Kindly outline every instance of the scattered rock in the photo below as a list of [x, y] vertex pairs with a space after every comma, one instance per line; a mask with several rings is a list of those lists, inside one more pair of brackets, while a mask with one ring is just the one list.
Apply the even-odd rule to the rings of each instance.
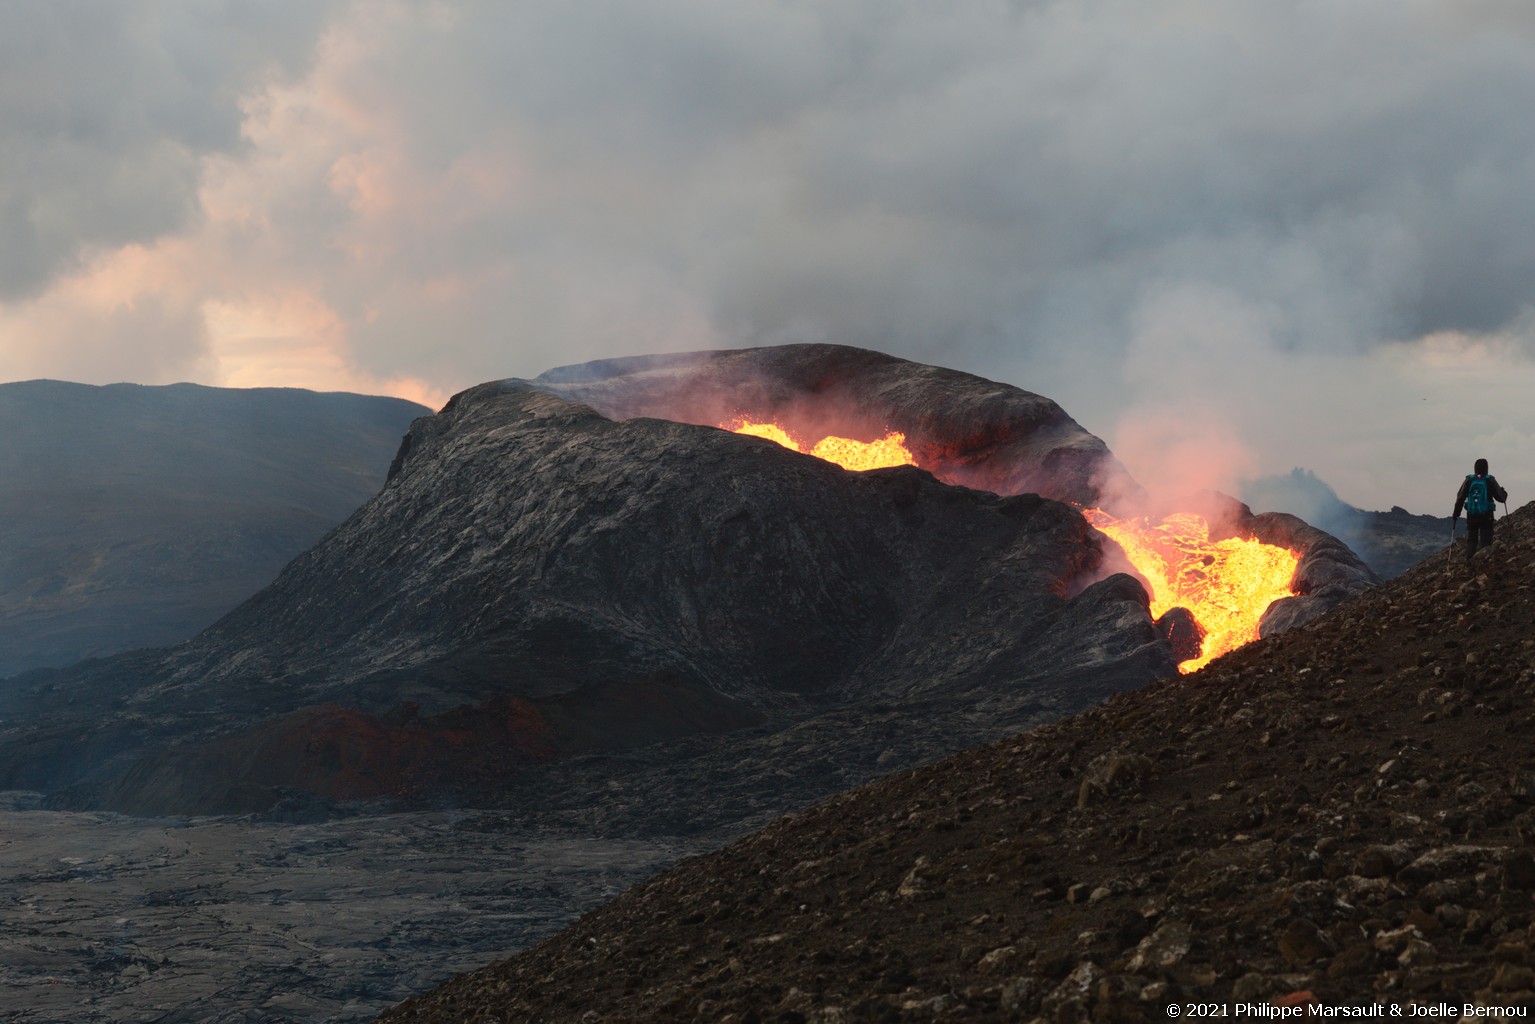
[[1192, 937], [1191, 927], [1184, 921], [1171, 921], [1160, 926], [1138, 944], [1127, 965], [1127, 969], [1133, 972], [1141, 972], [1149, 969], [1164, 970], [1180, 963], [1189, 953]]
[[1279, 952], [1292, 967], [1305, 967], [1333, 953], [1333, 943], [1313, 922], [1300, 917], [1289, 923], [1281, 934], [1279, 940]]
[[1000, 998], [1000, 1007], [1006, 1014], [1027, 1015], [1037, 1012], [1047, 987], [1040, 977], [1033, 975], [1027, 975], [1015, 979], [1002, 987]]
[[1527, 850], [1517, 850], [1509, 853], [1503, 860], [1502, 883], [1505, 889], [1524, 891], [1535, 889], [1535, 855]]
[[1362, 942], [1356, 942], [1339, 953], [1328, 965], [1327, 974], [1330, 979], [1337, 980], [1354, 977], [1370, 970], [1375, 961], [1375, 954], [1370, 945]]
[[1079, 790], [1078, 809], [1085, 809], [1096, 799], [1141, 791], [1149, 781], [1155, 768], [1149, 757], [1136, 754], [1105, 754], [1097, 758], [1088, 766]]
[[1090, 1016], [1097, 991], [1105, 976], [1103, 969], [1089, 961], [1085, 961], [1077, 965], [1067, 977], [1041, 999], [1041, 1012], [1047, 1017], [1058, 1021], [1085, 1020]]
[[1428, 941], [1416, 937], [1407, 942], [1397, 957], [1398, 964], [1405, 968], [1421, 968], [1430, 966], [1438, 960], [1438, 950]]
[[1399, 844], [1375, 844], [1360, 852], [1355, 861], [1355, 869], [1359, 875], [1369, 878], [1379, 878], [1393, 875], [1412, 861], [1412, 851], [1407, 845]]
[[1433, 849], [1423, 854], [1402, 869], [1401, 876], [1405, 881], [1423, 883], [1469, 873], [1496, 861], [1502, 853], [1499, 849], [1490, 847], [1461, 845]]
[[906, 899], [914, 899], [926, 893], [926, 876], [930, 866], [929, 858], [925, 856], [920, 856], [899, 885], [896, 891], [897, 896]]
[[983, 956], [977, 965], [978, 971], [983, 974], [997, 973], [1012, 968], [1021, 958], [1019, 947], [1015, 945], [1009, 945], [992, 950]]

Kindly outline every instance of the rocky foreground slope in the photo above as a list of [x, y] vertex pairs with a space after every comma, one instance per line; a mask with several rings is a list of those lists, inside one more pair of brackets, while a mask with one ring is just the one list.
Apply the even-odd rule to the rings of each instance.
[[1305, 627], [1243, 648], [1199, 673], [1117, 696], [1077, 716], [842, 795], [633, 889], [527, 953], [451, 982], [380, 1017], [387, 1022], [632, 1021], [1168, 1020], [1168, 1004], [1270, 1002], [1291, 1006], [1454, 1006], [1454, 1019], [1468, 1002], [1535, 1010], [1535, 507], [1525, 506], [1500, 526], [1499, 543], [1473, 564], [1438, 556]]
[[273, 580], [279, 570], [378, 491], [391, 455], [412, 420], [429, 410], [401, 399], [283, 389], [222, 389], [185, 384], [151, 387], [127, 384], [97, 386], [41, 380], [0, 385], [0, 542], [0, 676], [185, 640]]

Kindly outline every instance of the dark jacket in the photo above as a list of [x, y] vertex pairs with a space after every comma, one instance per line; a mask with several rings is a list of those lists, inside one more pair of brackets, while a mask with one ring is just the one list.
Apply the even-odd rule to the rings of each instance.
[[[1466, 477], [1458, 492], [1452, 518], [1459, 519], [1468, 494], [1470, 484], [1477, 476], [1473, 474]], [[1486, 481], [1488, 494], [1493, 503], [1501, 501], [1507, 502], [1507, 493], [1497, 482], [1495, 478], [1489, 474], [1484, 477]], [[1485, 516], [1477, 518], [1494, 518], [1491, 510]], [[1467, 515], [1468, 522], [1473, 516]]]

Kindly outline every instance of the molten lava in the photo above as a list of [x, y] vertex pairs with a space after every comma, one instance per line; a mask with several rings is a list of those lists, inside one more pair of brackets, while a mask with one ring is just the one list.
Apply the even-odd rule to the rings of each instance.
[[914, 455], [905, 446], [905, 434], [901, 432], [890, 432], [884, 437], [867, 443], [835, 435], [824, 437], [809, 448], [797, 441], [779, 424], [754, 421], [741, 416], [732, 423], [720, 425], [723, 429], [768, 439], [792, 450], [811, 455], [836, 464], [846, 469], [858, 471], [902, 465], [915, 465]]
[[[1291, 582], [1300, 559], [1296, 553], [1258, 541], [1230, 538], [1212, 543], [1204, 517], [1188, 513], [1173, 514], [1153, 524], [1149, 519], [1121, 520], [1095, 508], [1083, 511], [1090, 523], [1119, 543], [1134, 566], [1152, 587], [1151, 614], [1158, 619], [1174, 608], [1185, 608], [1198, 624], [1203, 642], [1198, 655], [1179, 664], [1180, 671], [1191, 672], [1219, 656], [1258, 638], [1258, 622], [1272, 601], [1292, 595]], [[768, 439], [794, 451], [812, 455], [854, 471], [917, 463], [901, 432], [894, 432], [870, 443], [831, 435], [807, 447], [779, 423], [758, 421], [742, 415], [721, 428]]]
[[1292, 595], [1291, 582], [1299, 562], [1298, 553], [1257, 541], [1231, 538], [1211, 543], [1208, 524], [1202, 516], [1184, 513], [1171, 515], [1154, 524], [1148, 519], [1120, 520], [1096, 508], [1083, 511], [1091, 524], [1118, 542], [1133, 565], [1152, 586], [1151, 613], [1156, 619], [1177, 606], [1190, 611], [1205, 633], [1201, 655], [1178, 666], [1186, 673], [1257, 638], [1259, 620], [1272, 601]]

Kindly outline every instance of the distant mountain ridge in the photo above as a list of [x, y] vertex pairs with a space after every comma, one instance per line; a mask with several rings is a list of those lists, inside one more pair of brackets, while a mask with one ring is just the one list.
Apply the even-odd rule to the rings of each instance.
[[1341, 499], [1333, 488], [1311, 471], [1296, 467], [1288, 474], [1271, 476], [1243, 482], [1241, 499], [1259, 511], [1271, 510], [1291, 513], [1344, 542], [1384, 579], [1394, 578], [1431, 555], [1441, 552], [1450, 539], [1451, 518], [1411, 513], [1399, 506], [1386, 511], [1369, 511], [1351, 505]]
[[390, 457], [412, 420], [432, 410], [397, 398], [283, 389], [228, 389], [192, 385], [89, 385], [37, 379], [0, 385], [0, 626], [0, 676], [184, 640], [266, 585], [287, 561], [310, 546], [379, 489]]

